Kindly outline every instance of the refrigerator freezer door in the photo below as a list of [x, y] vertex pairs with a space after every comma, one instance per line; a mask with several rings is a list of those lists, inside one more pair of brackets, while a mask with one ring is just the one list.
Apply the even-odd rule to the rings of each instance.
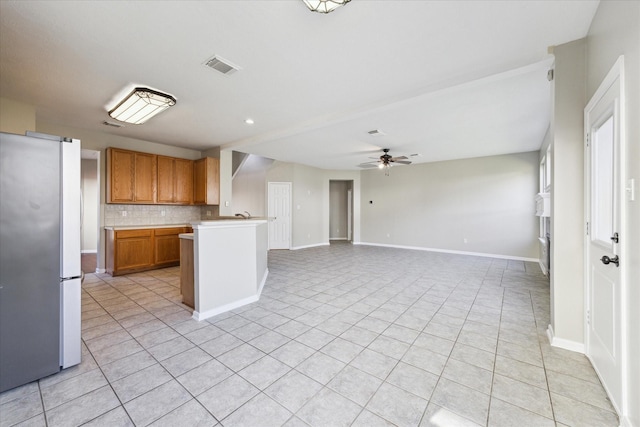
[[79, 140], [68, 140], [60, 142], [61, 152], [61, 201], [61, 244], [62, 253], [60, 270], [62, 278], [73, 278], [81, 276], [81, 176], [81, 148]]
[[61, 335], [60, 364], [63, 369], [81, 363], [81, 278], [75, 278], [60, 282], [61, 302], [61, 318], [60, 331]]
[[0, 347], [0, 392], [10, 389], [59, 371], [60, 353], [60, 191], [60, 143], [51, 141], [4, 133], [0, 133]]

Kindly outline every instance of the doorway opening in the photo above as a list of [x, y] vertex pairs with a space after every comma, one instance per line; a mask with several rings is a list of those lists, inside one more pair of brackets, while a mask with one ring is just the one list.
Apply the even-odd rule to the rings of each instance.
[[100, 243], [100, 176], [99, 171], [100, 151], [81, 149], [81, 261], [82, 271], [85, 273], [99, 272], [98, 264]]
[[353, 242], [353, 180], [330, 180], [329, 184], [329, 241], [340, 241]]

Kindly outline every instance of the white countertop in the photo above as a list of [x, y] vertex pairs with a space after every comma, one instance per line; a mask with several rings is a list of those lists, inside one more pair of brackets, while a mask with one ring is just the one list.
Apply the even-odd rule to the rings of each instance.
[[191, 225], [195, 230], [199, 229], [212, 228], [221, 228], [244, 227], [254, 227], [258, 225], [267, 223], [267, 219], [260, 219], [257, 218], [253, 219], [224, 219], [192, 222]]
[[104, 226], [105, 230], [111, 230], [115, 231], [122, 230], [149, 229], [164, 228], [171, 228], [190, 227], [190, 224], [162, 224], [160, 225], [143, 225], [121, 226]]

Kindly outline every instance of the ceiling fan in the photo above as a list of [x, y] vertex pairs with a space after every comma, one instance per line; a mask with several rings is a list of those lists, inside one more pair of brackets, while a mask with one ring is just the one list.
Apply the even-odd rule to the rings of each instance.
[[390, 149], [386, 148], [382, 150], [384, 154], [380, 156], [378, 160], [363, 163], [357, 166], [364, 168], [372, 168], [377, 167], [385, 170], [385, 175], [388, 176], [390, 167], [394, 164], [402, 164], [407, 165], [412, 163], [406, 156], [392, 157], [389, 153]]

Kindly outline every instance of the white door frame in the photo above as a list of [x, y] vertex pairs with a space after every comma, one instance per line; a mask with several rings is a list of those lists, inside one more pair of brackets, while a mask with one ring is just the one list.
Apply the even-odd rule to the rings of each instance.
[[617, 228], [620, 236], [620, 244], [616, 245], [616, 253], [619, 257], [620, 289], [620, 306], [619, 315], [620, 329], [619, 333], [620, 343], [619, 347], [621, 362], [620, 370], [621, 374], [619, 396], [609, 390], [590, 354], [590, 342], [591, 338], [589, 312], [591, 305], [592, 276], [591, 271], [591, 238], [590, 233], [585, 235], [584, 255], [585, 265], [585, 317], [584, 321], [585, 351], [607, 391], [613, 405], [622, 419], [628, 411], [628, 397], [626, 391], [628, 387], [627, 369], [628, 365], [627, 354], [627, 318], [626, 301], [628, 293], [626, 278], [626, 263], [628, 259], [626, 252], [626, 243], [629, 238], [625, 213], [626, 195], [625, 197], [626, 157], [624, 80], [624, 57], [620, 56], [607, 75], [585, 108], [584, 112], [585, 164], [584, 184], [585, 194], [585, 224], [591, 224], [591, 163], [590, 150], [587, 146], [592, 127], [597, 118], [590, 115], [592, 111], [604, 97], [614, 83], [619, 80], [619, 95], [615, 106], [614, 119], [618, 121], [614, 125], [619, 133], [619, 142], [618, 153], [614, 161], [614, 168], [619, 167], [618, 175], [619, 197], [613, 201], [620, 213], [620, 223]]
[[267, 182], [267, 214], [269, 218], [269, 227], [268, 225], [269, 234], [268, 241], [269, 245], [269, 249], [271, 249], [272, 237], [271, 238], [272, 228], [272, 221], [276, 221], [278, 218], [270, 218], [274, 216], [271, 207], [272, 190], [271, 192], [272, 185], [287, 185], [289, 189], [289, 196], [288, 205], [289, 213], [288, 228], [289, 232], [288, 247], [286, 248], [277, 248], [280, 249], [291, 249], [293, 237], [292, 222], [293, 211], [292, 210], [292, 182]]
[[100, 171], [101, 167], [101, 153], [99, 150], [81, 149], [81, 159], [96, 159], [96, 179], [97, 197], [95, 201], [96, 205], [97, 224], [96, 235], [96, 269], [93, 273], [103, 273], [107, 270], [104, 268], [100, 268], [102, 254], [104, 253], [103, 250], [102, 227], [100, 191], [101, 187], [100, 177], [101, 177]]

